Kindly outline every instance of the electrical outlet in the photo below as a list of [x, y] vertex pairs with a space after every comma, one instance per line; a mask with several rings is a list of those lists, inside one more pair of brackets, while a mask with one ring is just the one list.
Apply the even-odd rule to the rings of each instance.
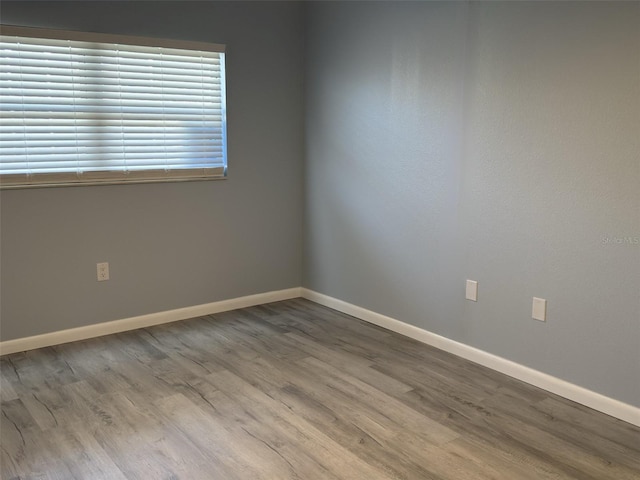
[[107, 262], [100, 262], [102, 263], [97, 263], [97, 281], [104, 281], [109, 280], [109, 263]]

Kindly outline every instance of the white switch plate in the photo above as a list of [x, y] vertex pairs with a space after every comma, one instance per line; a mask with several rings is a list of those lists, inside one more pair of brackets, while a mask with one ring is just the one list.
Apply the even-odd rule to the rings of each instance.
[[97, 263], [97, 281], [104, 281], [109, 280], [109, 266], [108, 262], [100, 262], [102, 263]]
[[532, 310], [532, 318], [541, 321], [546, 322], [546, 300], [538, 297], [533, 297]]
[[478, 282], [476, 281], [470, 280], [466, 280], [466, 299], [469, 300], [473, 301], [477, 301], [478, 287]]

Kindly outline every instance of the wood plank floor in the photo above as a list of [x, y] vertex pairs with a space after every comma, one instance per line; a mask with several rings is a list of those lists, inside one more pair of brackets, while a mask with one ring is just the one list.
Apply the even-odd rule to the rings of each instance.
[[136, 331], [1, 357], [1, 479], [275, 479], [368, 479], [474, 479], [548, 479], [611, 480], [640, 479], [640, 429], [462, 359], [302, 299], [296, 299]]

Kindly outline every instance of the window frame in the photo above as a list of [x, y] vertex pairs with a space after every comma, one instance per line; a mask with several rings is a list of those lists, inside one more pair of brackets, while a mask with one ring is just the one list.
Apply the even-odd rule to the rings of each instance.
[[[214, 52], [219, 55], [220, 91], [220, 129], [222, 137], [220, 141], [221, 159], [204, 167], [188, 167], [185, 159], [180, 160], [182, 166], [178, 168], [161, 168], [161, 160], [155, 161], [154, 169], [139, 166], [134, 170], [101, 170], [67, 171], [59, 173], [39, 173], [32, 175], [27, 173], [7, 174], [0, 174], [0, 189], [28, 188], [117, 184], [213, 180], [224, 179], [227, 174], [226, 88], [225, 55], [225, 45], [205, 42], [136, 36], [37, 28], [1, 24], [0, 29], [0, 36], [45, 39], [143, 47], [159, 47], [165, 49], [188, 50], [202, 52]], [[100, 164], [99, 169], [105, 168], [104, 164]], [[116, 49], [105, 49], [112, 52]]]

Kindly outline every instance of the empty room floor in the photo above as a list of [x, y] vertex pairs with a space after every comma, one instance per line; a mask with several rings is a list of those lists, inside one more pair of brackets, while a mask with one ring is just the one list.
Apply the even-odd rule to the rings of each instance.
[[640, 478], [640, 428], [618, 420], [486, 368], [306, 300], [296, 299], [2, 357], [1, 479], [8, 479], [303, 479], [474, 479], [542, 479], [619, 480]]

